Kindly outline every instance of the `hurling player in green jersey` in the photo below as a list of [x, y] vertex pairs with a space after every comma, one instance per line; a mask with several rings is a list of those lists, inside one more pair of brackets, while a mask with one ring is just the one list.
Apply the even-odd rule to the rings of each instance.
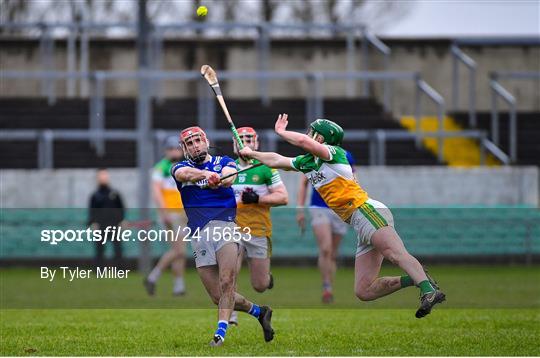
[[[236, 222], [238, 226], [250, 229], [250, 240], [242, 240], [242, 248], [239, 261], [240, 268], [243, 256], [247, 257], [252, 287], [258, 292], [262, 292], [273, 287], [273, 278], [270, 272], [270, 260], [272, 248], [271, 238], [272, 234], [272, 225], [270, 215], [270, 208], [274, 206], [286, 205], [288, 201], [288, 193], [277, 170], [263, 165], [238, 174], [233, 186], [237, 204], [237, 213]], [[238, 128], [238, 133], [244, 145], [256, 150], [259, 146], [257, 133], [253, 128], [249, 127]], [[244, 169], [254, 164], [239, 157], [236, 161], [238, 169]], [[236, 142], [233, 138], [234, 153], [238, 153], [238, 147]], [[231, 323], [237, 323], [235, 312], [231, 317]]]
[[[364, 301], [374, 300], [410, 286], [418, 286], [420, 293], [420, 306], [414, 316], [421, 318], [429, 314], [434, 306], [444, 301], [446, 297], [437, 284], [428, 274], [416, 258], [408, 252], [394, 227], [394, 220], [391, 211], [382, 203], [369, 197], [367, 193], [357, 182], [345, 152], [341, 145], [345, 133], [338, 124], [327, 119], [317, 119], [310, 124], [308, 134], [287, 130], [288, 114], [278, 115], [274, 131], [290, 144], [304, 149], [307, 153], [293, 158], [283, 156], [273, 152], [258, 152], [246, 147], [239, 151], [241, 157], [255, 159], [272, 167], [300, 171], [305, 175], [326, 203], [342, 220], [350, 225], [357, 234], [358, 240], [355, 258], [355, 292], [358, 298]], [[382, 263], [385, 258], [401, 268], [407, 274], [402, 276], [379, 276]]]

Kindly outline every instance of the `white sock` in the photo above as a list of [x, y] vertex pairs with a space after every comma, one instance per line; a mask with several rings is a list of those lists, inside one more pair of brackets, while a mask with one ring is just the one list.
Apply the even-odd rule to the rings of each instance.
[[162, 272], [161, 271], [158, 267], [155, 267], [148, 276], [148, 280], [151, 282], [155, 283], [159, 278], [160, 277]]
[[173, 291], [176, 292], [181, 292], [185, 291], [185, 287], [184, 278], [182, 277], [176, 277], [174, 281], [174, 286]]
[[238, 323], [238, 313], [237, 311], [233, 311], [230, 317], [229, 322], [233, 322]]

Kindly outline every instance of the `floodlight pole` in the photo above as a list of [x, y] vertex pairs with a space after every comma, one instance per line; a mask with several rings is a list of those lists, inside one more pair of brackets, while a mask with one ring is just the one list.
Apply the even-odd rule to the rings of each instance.
[[[153, 143], [151, 138], [152, 118], [151, 106], [150, 83], [149, 78], [145, 75], [149, 68], [149, 36], [150, 26], [147, 15], [147, 0], [138, 0], [138, 7], [137, 41], [138, 63], [138, 90], [136, 118], [137, 124], [137, 165], [139, 169], [138, 196], [139, 220], [147, 222], [150, 218], [149, 199], [150, 182], [149, 177], [152, 163]], [[145, 241], [140, 241], [140, 252], [138, 264], [139, 272], [148, 273], [151, 267], [151, 259], [149, 242]]]

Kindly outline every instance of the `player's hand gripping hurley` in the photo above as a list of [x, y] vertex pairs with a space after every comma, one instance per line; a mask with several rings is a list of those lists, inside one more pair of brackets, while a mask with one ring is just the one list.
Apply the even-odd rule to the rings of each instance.
[[[223, 97], [218, 80], [216, 72], [208, 65], [203, 65], [201, 68], [201, 74], [208, 83], [212, 89], [228, 122], [229, 122], [230, 128], [237, 143], [240, 150], [244, 148], [243, 142], [241, 139], [233, 122]], [[242, 172], [262, 165], [262, 163], [258, 163], [238, 172]], [[223, 180], [237, 174], [237, 173], [220, 178]]]

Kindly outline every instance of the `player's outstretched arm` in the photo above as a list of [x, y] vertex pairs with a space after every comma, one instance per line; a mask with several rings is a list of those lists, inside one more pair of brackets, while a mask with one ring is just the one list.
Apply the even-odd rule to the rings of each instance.
[[271, 152], [263, 152], [255, 151], [246, 146], [241, 150], [239, 152], [240, 155], [245, 158], [250, 158], [258, 160], [269, 167], [274, 168], [289, 170], [294, 169], [292, 166], [292, 162], [293, 158], [283, 156], [277, 153]]
[[300, 133], [286, 130], [288, 123], [288, 114], [280, 114], [275, 124], [275, 132], [285, 140], [293, 145], [300, 147], [306, 151], [321, 159], [326, 160], [331, 160], [331, 155], [327, 147], [311, 138], [305, 134]]

